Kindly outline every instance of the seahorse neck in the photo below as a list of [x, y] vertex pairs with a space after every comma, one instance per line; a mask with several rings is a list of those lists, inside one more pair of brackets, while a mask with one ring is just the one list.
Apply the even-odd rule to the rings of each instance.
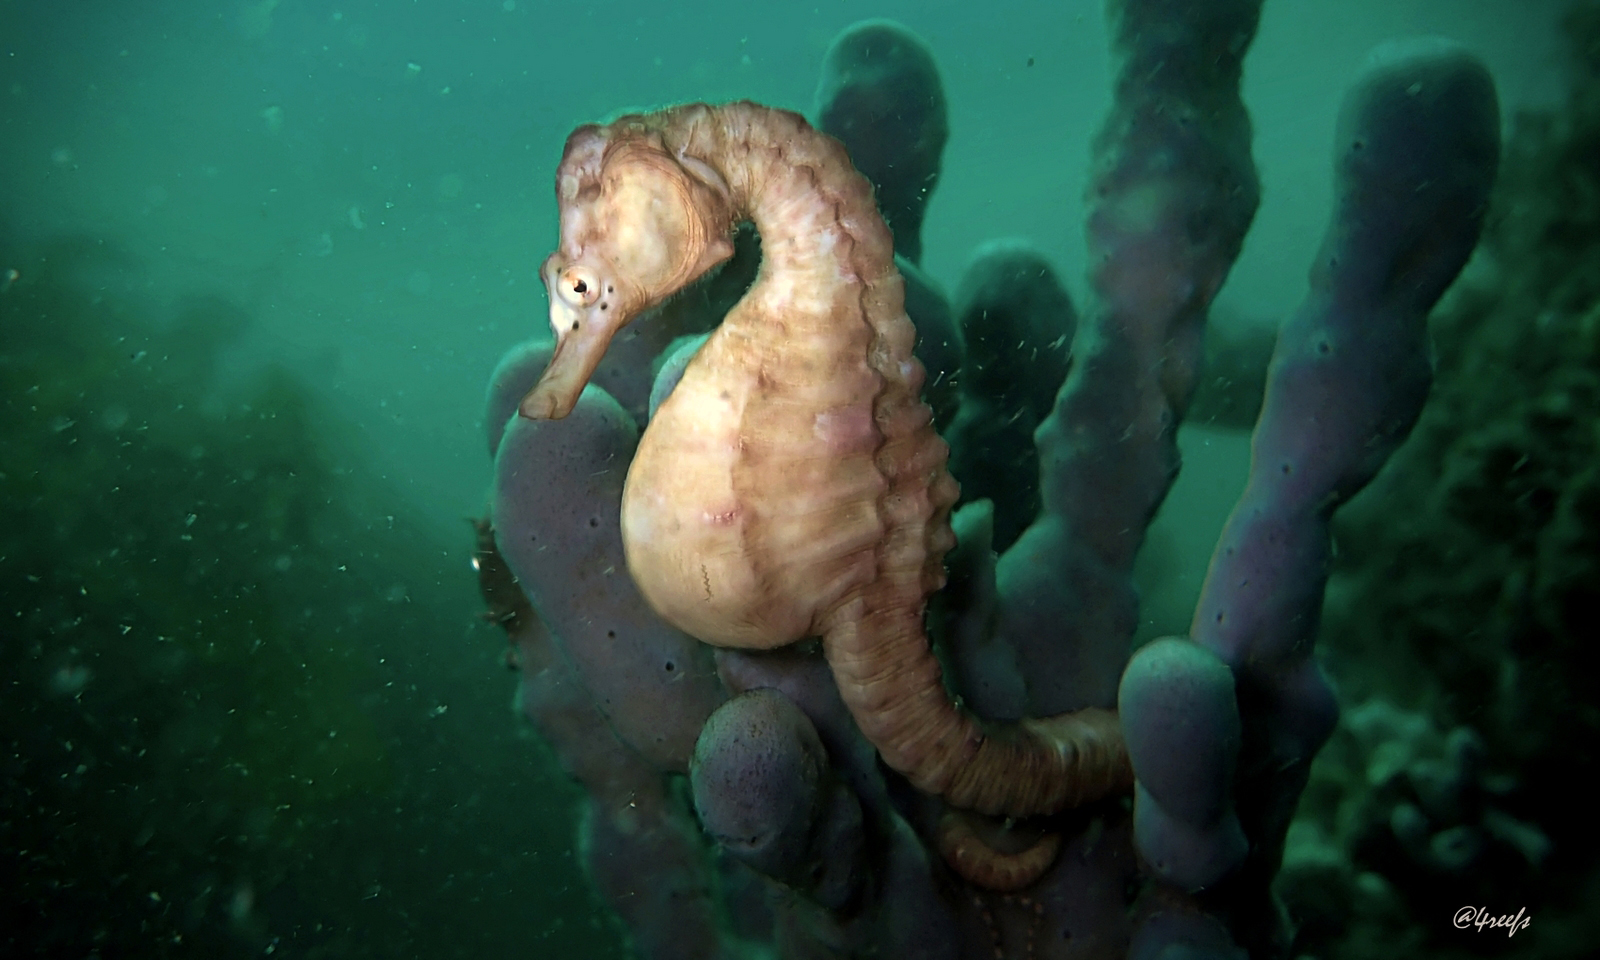
[[[811, 127], [800, 115], [741, 102], [710, 108], [716, 115], [696, 124], [686, 151], [697, 154], [726, 181], [736, 218], [751, 220], [761, 237], [763, 264], [756, 284], [779, 284], [800, 279], [825, 285], [878, 285], [894, 273], [892, 237], [875, 206], [870, 183], [853, 168], [841, 143]], [[892, 304], [893, 317], [866, 316], [874, 327], [898, 319], [903, 303]]]

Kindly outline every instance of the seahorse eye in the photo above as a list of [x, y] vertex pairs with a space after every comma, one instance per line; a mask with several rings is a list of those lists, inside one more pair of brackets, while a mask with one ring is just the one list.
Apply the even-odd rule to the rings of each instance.
[[575, 307], [586, 307], [592, 305], [598, 298], [601, 292], [601, 283], [593, 271], [583, 266], [570, 266], [561, 273], [557, 287], [562, 300]]

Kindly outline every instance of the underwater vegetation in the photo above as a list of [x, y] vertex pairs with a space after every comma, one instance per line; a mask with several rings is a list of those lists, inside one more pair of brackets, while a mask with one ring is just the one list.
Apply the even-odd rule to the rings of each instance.
[[143, 296], [137, 254], [89, 237], [22, 246], [0, 236], [0, 259], [17, 272], [0, 299], [0, 788], [0, 953], [10, 957], [298, 956], [355, 957], [506, 955], [515, 939], [565, 951], [569, 935], [592, 942], [594, 930], [559, 918], [587, 915], [587, 897], [567, 859], [566, 790], [509, 733], [503, 697], [472, 697], [499, 668], [489, 628], [478, 624], [465, 552], [442, 547], [418, 526], [416, 511], [361, 470], [359, 449], [296, 376], [277, 366], [219, 382], [218, 356], [251, 320], [239, 306], [200, 295], [166, 309]]

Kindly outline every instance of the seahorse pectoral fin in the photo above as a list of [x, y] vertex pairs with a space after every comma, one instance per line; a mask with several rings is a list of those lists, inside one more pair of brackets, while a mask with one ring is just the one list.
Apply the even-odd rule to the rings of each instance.
[[570, 413], [604, 355], [613, 337], [628, 321], [621, 310], [601, 310], [573, 305], [554, 295], [551, 304], [551, 324], [556, 333], [556, 348], [540, 380], [522, 399], [519, 408], [520, 415], [535, 420], [564, 418]]

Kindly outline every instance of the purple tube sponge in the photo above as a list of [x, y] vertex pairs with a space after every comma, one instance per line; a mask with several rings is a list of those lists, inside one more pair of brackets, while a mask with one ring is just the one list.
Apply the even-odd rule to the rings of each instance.
[[[782, 699], [805, 715], [827, 755], [830, 785], [808, 807], [816, 816], [807, 850], [766, 875], [788, 874], [790, 893], [784, 897], [778, 926], [789, 928], [788, 937], [780, 937], [780, 949], [810, 956], [796, 944], [823, 942], [846, 955], [881, 951], [885, 955], [954, 960], [959, 929], [921, 840], [893, 803], [874, 747], [860, 734], [842, 700], [825, 661], [815, 651], [790, 648], [773, 651], [718, 650], [718, 671], [729, 691], [745, 691], [736, 701], [755, 695]], [[723, 764], [739, 763], [743, 751], [758, 773], [772, 766], [763, 750], [729, 751], [718, 760]], [[695, 766], [697, 799], [709, 767]], [[712, 725], [735, 712], [726, 707], [713, 716]], [[696, 750], [712, 746], [704, 737]], [[763, 773], [762, 780], [782, 780]], [[736, 845], [727, 850], [738, 858]], [[726, 798], [717, 805], [727, 810]]]
[[1011, 720], [1023, 717], [1027, 699], [1025, 682], [1017, 663], [1015, 651], [995, 631], [999, 597], [995, 579], [994, 526], [995, 507], [992, 501], [983, 499], [965, 504], [953, 513], [951, 522], [958, 544], [945, 559], [948, 575], [945, 588], [930, 601], [930, 631], [954, 688], [960, 690], [967, 705], [981, 716], [997, 720]]
[[548, 340], [528, 340], [513, 347], [503, 356], [492, 373], [487, 389], [484, 424], [490, 457], [495, 457], [510, 419], [516, 414], [521, 400], [539, 379], [553, 351], [553, 343]]
[[662, 771], [685, 771], [702, 723], [723, 697], [708, 649], [660, 619], [640, 595], [626, 569], [619, 524], [621, 489], [639, 435], [632, 417], [601, 389], [587, 388], [572, 415], [557, 422], [513, 417], [500, 443], [496, 460], [492, 510], [497, 546], [539, 614], [550, 627], [601, 710], [623, 740]]
[[1076, 309], [1048, 259], [1026, 240], [993, 240], [978, 248], [957, 286], [955, 313], [966, 353], [959, 380], [962, 407], [945, 435], [951, 446], [950, 470], [961, 485], [963, 500], [990, 499], [993, 503], [995, 549], [1005, 551], [1032, 521], [1038, 512], [1038, 457], [1032, 434], [1049, 412], [1068, 370], [1070, 347], [1077, 323]]
[[619, 915], [641, 960], [690, 960], [733, 956], [738, 944], [721, 928], [708, 854], [689, 813], [664, 776], [618, 739], [550, 632], [534, 611], [496, 548], [488, 522], [478, 522], [474, 559], [481, 591], [490, 608], [488, 618], [504, 629], [511, 646], [511, 662], [520, 672], [516, 709], [536, 727], [565, 773], [584, 788], [577, 849], [585, 871], [608, 906]]
[[1077, 310], [1048, 256], [1027, 240], [1012, 238], [989, 241], [977, 247], [956, 288], [955, 311], [968, 356], [961, 378], [965, 394], [990, 399], [1008, 413], [1025, 409], [1036, 424], [1049, 414], [1069, 368], [1070, 349], [1077, 325]]
[[828, 756], [810, 719], [781, 692], [759, 688], [732, 698], [713, 713], [700, 734], [689, 770], [695, 809], [705, 830], [732, 856], [763, 875], [802, 891], [824, 906], [838, 908], [849, 902], [859, 889], [863, 819], [853, 793], [835, 781], [829, 771]]
[[1247, 960], [1249, 954], [1234, 944], [1226, 926], [1215, 917], [1182, 900], [1161, 902], [1146, 908], [1138, 929], [1125, 955], [1125, 960]]
[[1281, 860], [1283, 838], [1312, 759], [1337, 721], [1337, 704], [1312, 656], [1331, 553], [1329, 521], [1334, 510], [1367, 484], [1415, 423], [1431, 383], [1426, 316], [1476, 244], [1499, 157], [1499, 119], [1494, 87], [1485, 66], [1460, 48], [1436, 39], [1380, 47], [1343, 103], [1337, 136], [1335, 209], [1312, 272], [1308, 297], [1280, 333], [1262, 412], [1254, 434], [1250, 478], [1213, 555], [1191, 630], [1193, 638], [1231, 667], [1238, 685], [1244, 736], [1235, 794], [1252, 851], [1245, 870], [1264, 886]]
[[1113, 704], [1138, 614], [1130, 570], [1147, 528], [1179, 468], [1176, 429], [1194, 389], [1206, 311], [1236, 258], [1257, 204], [1257, 178], [1250, 156], [1250, 124], [1238, 92], [1242, 61], [1259, 19], [1260, 0], [1114, 0], [1107, 5], [1117, 72], [1112, 107], [1094, 143], [1087, 227], [1091, 295], [1074, 343], [1072, 368], [1051, 412], [1034, 435], [1039, 454], [1041, 511], [1037, 520], [1000, 560], [1001, 632], [1014, 645], [1029, 688], [1031, 712], [1046, 715]]
[[1119, 708], [1130, 755], [1139, 776], [1135, 797], [1136, 843], [1150, 870], [1159, 878], [1191, 892], [1205, 886], [1241, 863], [1248, 845], [1233, 807], [1231, 792], [1241, 734], [1234, 679], [1228, 667], [1203, 647], [1182, 638], [1162, 638], [1142, 647], [1128, 665], [1119, 690]]
[[921, 229], [927, 202], [938, 182], [948, 130], [946, 101], [934, 56], [921, 38], [900, 24], [887, 20], [867, 20], [851, 26], [837, 37], [827, 52], [815, 98], [815, 126], [844, 143], [856, 168], [873, 183], [881, 212], [894, 234], [895, 251], [916, 265], [921, 259]]
[[1335, 211], [1311, 274], [1309, 296], [1279, 335], [1262, 414], [1254, 434], [1250, 482], [1222, 537], [1196, 614], [1193, 634], [1235, 668], [1259, 673], [1288, 667], [1306, 656], [1317, 630], [1329, 548], [1328, 517], [1369, 481], [1414, 425], [1432, 381], [1426, 315], [1459, 271], [1476, 243], [1499, 156], [1499, 117], [1492, 80], [1479, 60], [1446, 41], [1428, 40], [1382, 46], [1344, 103], [1339, 126]]
[[827, 763], [825, 752], [809, 719], [782, 694], [766, 688], [733, 697], [710, 716], [698, 739], [690, 766], [690, 778], [697, 812], [708, 833], [732, 854], [766, 875], [786, 878], [804, 861], [812, 827], [819, 814]]

